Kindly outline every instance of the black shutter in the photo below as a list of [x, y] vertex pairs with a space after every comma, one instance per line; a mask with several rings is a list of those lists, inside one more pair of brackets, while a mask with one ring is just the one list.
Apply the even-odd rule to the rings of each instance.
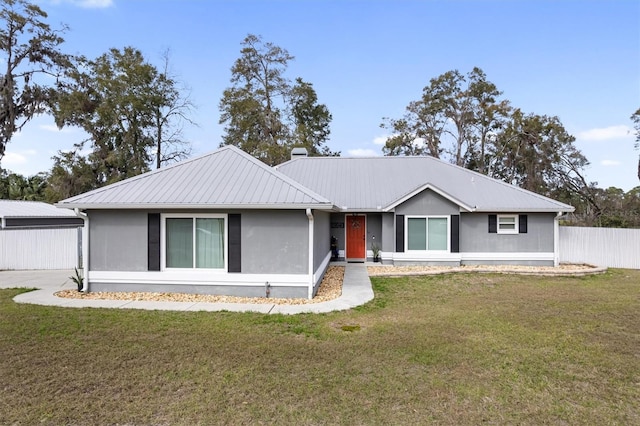
[[459, 253], [459, 227], [460, 215], [451, 215], [451, 253]]
[[229, 214], [228, 217], [228, 260], [228, 272], [241, 272], [241, 214]]
[[528, 217], [527, 215], [519, 215], [519, 233], [527, 233]]
[[488, 215], [488, 232], [491, 233], [497, 233], [497, 215], [493, 214], [494, 215], [489, 214], [491, 215]]
[[160, 213], [150, 213], [148, 216], [148, 271], [160, 271]]
[[404, 215], [396, 215], [396, 252], [404, 252]]

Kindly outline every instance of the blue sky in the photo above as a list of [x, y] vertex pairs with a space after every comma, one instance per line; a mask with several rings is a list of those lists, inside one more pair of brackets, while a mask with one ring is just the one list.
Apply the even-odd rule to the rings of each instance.
[[[288, 50], [296, 59], [289, 65], [288, 76], [292, 79], [298, 76], [313, 84], [320, 102], [326, 104], [333, 116], [329, 146], [347, 156], [380, 155], [385, 133], [379, 126], [383, 117], [399, 118], [410, 101], [418, 99], [430, 79], [454, 68], [466, 73], [478, 65], [511, 103], [528, 113], [558, 116], [591, 164], [585, 175], [603, 187], [615, 186], [628, 190], [640, 184], [636, 175], [638, 152], [633, 149], [634, 137], [630, 115], [640, 107], [640, 1], [606, 1], [481, 1], [317, 1], [93, 0], [41, 0], [36, 2], [49, 14], [49, 23], [56, 28], [61, 22], [70, 26], [63, 49], [70, 53], [80, 53], [93, 58], [113, 47], [133, 46], [141, 50], [148, 61], [160, 66], [162, 52], [170, 48], [173, 71], [191, 88], [191, 99], [198, 107], [193, 117], [200, 127], [187, 129], [184, 136], [192, 142], [194, 155], [217, 149], [221, 139], [218, 103], [230, 79], [230, 68], [241, 50], [240, 43], [249, 32]], [[83, 139], [82, 131], [70, 128], [57, 131], [51, 118], [44, 116], [34, 120], [9, 143], [2, 167], [27, 175], [51, 169], [51, 156]]]

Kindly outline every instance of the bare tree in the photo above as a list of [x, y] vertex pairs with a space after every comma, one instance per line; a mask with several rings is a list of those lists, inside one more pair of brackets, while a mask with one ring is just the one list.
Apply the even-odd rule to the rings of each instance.
[[[167, 49], [162, 55], [163, 63], [163, 70], [158, 78], [159, 84], [158, 100], [160, 100], [155, 107], [154, 115], [155, 125], [155, 149], [156, 169], [166, 164], [187, 158], [191, 153], [191, 144], [183, 138], [183, 131], [185, 124], [198, 126], [189, 116], [196, 107], [190, 99], [190, 89], [184, 86], [170, 70], [170, 53]], [[182, 86], [179, 90], [178, 86]]]

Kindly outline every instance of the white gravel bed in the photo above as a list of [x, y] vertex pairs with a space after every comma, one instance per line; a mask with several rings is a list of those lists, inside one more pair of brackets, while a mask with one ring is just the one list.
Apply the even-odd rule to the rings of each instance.
[[287, 298], [242, 297], [175, 293], [129, 292], [95, 292], [83, 293], [76, 290], [65, 290], [54, 293], [56, 296], [66, 298], [96, 300], [117, 300], [140, 301], [204, 302], [215, 303], [242, 303], [265, 304], [296, 305], [319, 303], [338, 298], [342, 293], [342, 287], [345, 267], [341, 266], [330, 266], [327, 270], [316, 295], [313, 299]]
[[368, 272], [370, 276], [393, 276], [416, 275], [432, 275], [459, 272], [466, 273], [495, 273], [550, 276], [579, 276], [603, 273], [608, 269], [586, 264], [561, 264], [557, 267], [545, 266], [498, 265], [465, 265], [457, 267], [437, 266], [368, 266]]

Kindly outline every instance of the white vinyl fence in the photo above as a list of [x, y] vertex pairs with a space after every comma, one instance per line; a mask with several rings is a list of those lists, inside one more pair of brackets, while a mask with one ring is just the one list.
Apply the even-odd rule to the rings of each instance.
[[72, 269], [78, 265], [79, 242], [78, 237], [79, 233], [78, 228], [59, 228], [55, 229], [6, 229], [0, 230], [0, 270], [23, 270], [46, 269]]
[[640, 229], [598, 228], [561, 226], [559, 230], [559, 248], [560, 262], [575, 263], [585, 263], [607, 267], [640, 269]]

